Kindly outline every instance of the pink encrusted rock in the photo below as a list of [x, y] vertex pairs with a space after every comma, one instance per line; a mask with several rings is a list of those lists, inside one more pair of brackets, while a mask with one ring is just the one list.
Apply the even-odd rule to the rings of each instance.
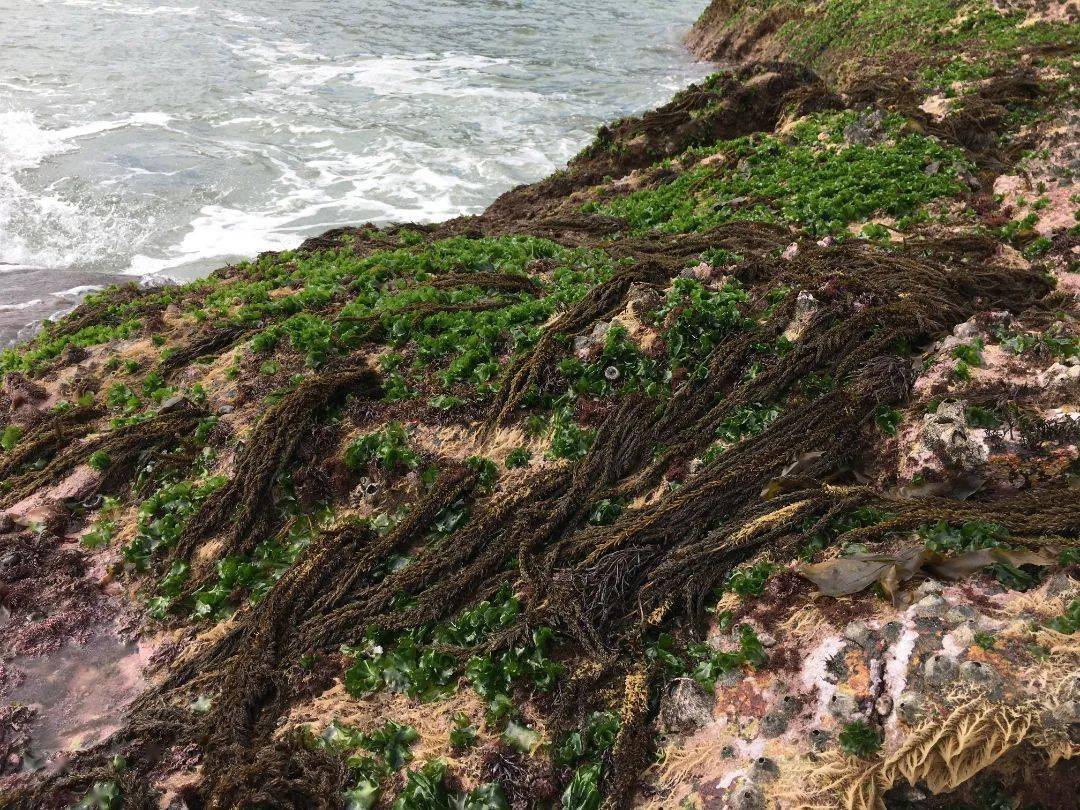
[[73, 470], [67, 477], [51, 488], [37, 492], [18, 502], [3, 512], [18, 523], [25, 526], [34, 523], [44, 523], [59, 504], [69, 500], [79, 500], [87, 497], [95, 491], [101, 479], [101, 475], [88, 466], [81, 465]]

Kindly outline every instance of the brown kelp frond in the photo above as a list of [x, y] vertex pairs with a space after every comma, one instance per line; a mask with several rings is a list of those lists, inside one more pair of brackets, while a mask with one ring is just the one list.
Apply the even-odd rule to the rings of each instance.
[[79, 406], [64, 412], [51, 414], [34, 424], [30, 431], [23, 435], [15, 446], [0, 456], [0, 480], [5, 480], [33, 462], [47, 459], [74, 442], [81, 439], [94, 429], [93, 421], [102, 415], [101, 409], [91, 406], [83, 407]]
[[[215, 690], [213, 709], [191, 731], [209, 754], [199, 793], [215, 807], [280, 800], [315, 805], [342, 790], [341, 766], [292, 739], [270, 742], [252, 757], [253, 740], [269, 740], [294, 696], [294, 683], [281, 669], [281, 661], [322, 655], [352, 641], [368, 625], [393, 634], [446, 622], [478, 600], [491, 599], [508, 580], [521, 600], [521, 614], [478, 647], [445, 651], [458, 665], [478, 651], [493, 655], [524, 644], [533, 628], [544, 624], [561, 634], [565, 662], [582, 671], [552, 703], [553, 726], [565, 730], [598, 705], [582, 684], [601, 691], [623, 682], [619, 729], [603, 784], [609, 806], [625, 806], [648, 760], [651, 668], [626, 668], [620, 661], [642, 661], [642, 644], [659, 630], [701, 620], [710, 596], [734, 568], [766, 548], [778, 561], [795, 557], [795, 538], [855, 508], [872, 504], [889, 513], [877, 526], [851, 529], [851, 539], [867, 540], [935, 521], [994, 520], [1032, 544], [1047, 532], [1071, 537], [1080, 522], [1078, 511], [1049, 489], [989, 503], [931, 499], [891, 503], [870, 487], [821, 485], [820, 480], [848, 467], [878, 409], [904, 401], [911, 388], [910, 362], [893, 352], [899, 341], [931, 339], [970, 315], [973, 286], [1005, 305], [1024, 307], [1043, 292], [1029, 273], [963, 264], [946, 267], [916, 249], [889, 253], [864, 244], [823, 249], [809, 244], [788, 260], [760, 257], [738, 265], [749, 283], [827, 286], [840, 265], [846, 269], [827, 300], [805, 320], [798, 339], [747, 374], [765, 347], [776, 345], [796, 316], [794, 301], [781, 302], [742, 333], [726, 336], [708, 360], [704, 380], [676, 385], [664, 399], [626, 391], [606, 409], [580, 459], [538, 471], [519, 489], [488, 498], [480, 488], [480, 467], [444, 461], [438, 475], [394, 526], [381, 534], [352, 519], [320, 532], [263, 597], [214, 642], [177, 661], [155, 697], [137, 702], [134, 716], [149, 715], [159, 701], [174, 702], [194, 688]], [[276, 534], [273, 488], [280, 475], [292, 470], [324, 407], [350, 392], [374, 401], [381, 393], [379, 373], [340, 366], [313, 374], [268, 408], [238, 450], [233, 476], [189, 519], [177, 547], [178, 558], [191, 560], [202, 539], [221, 535], [218, 559], [248, 556], [262, 538]], [[647, 239], [632, 250], [634, 260], [548, 324], [534, 346], [508, 367], [502, 387], [488, 405], [489, 426], [515, 419], [533, 390], [551, 391], [564, 350], [563, 336], [579, 334], [624, 309], [633, 283], [664, 289], [675, 266], [650, 259]], [[829, 373], [840, 385], [811, 397], [796, 397], [748, 435], [733, 435], [704, 455], [733, 415], [760, 402], [786, 403], [801, 379], [812, 373]], [[853, 775], [841, 769], [823, 790], [843, 790], [854, 806], [871, 806], [885, 785], [882, 767]], [[965, 778], [986, 765], [969, 753], [949, 759], [946, 781]], [[467, 505], [470, 517], [449, 537], [431, 530], [440, 516]], [[632, 504], [611, 521], [590, 522], [591, 509], [606, 497]], [[701, 456], [676, 487], [657, 488], [674, 461]], [[941, 741], [942, 750], [966, 750], [976, 732], [959, 723], [958, 743]], [[1009, 730], [991, 749], [996, 757], [1016, 743]], [[409, 565], [386, 571], [386, 559], [408, 554]], [[906, 770], [930, 773], [930, 752]], [[779, 234], [765, 227], [752, 237], [776, 244]], [[734, 239], [733, 229], [709, 238]]]
[[612, 772], [608, 782], [604, 807], [613, 809], [627, 806], [637, 783], [640, 773], [649, 763], [649, 742], [647, 730], [650, 674], [647, 668], [637, 667], [624, 677], [622, 701], [619, 710], [619, 731], [612, 753]]
[[261, 749], [254, 760], [240, 765], [234, 770], [223, 775], [215, 791], [220, 806], [239, 808], [311, 808], [315, 810], [332, 810], [340, 806], [340, 796], [347, 783], [347, 768], [342, 760], [328, 752], [312, 748], [302, 736], [294, 735], [284, 740], [278, 740]]
[[122, 314], [130, 316], [152, 311], [160, 307], [153, 287], [142, 287], [134, 282], [111, 288], [83, 302], [63, 319], [48, 323], [43, 334], [52, 339], [76, 334], [82, 330], [94, 326], [114, 326], [120, 323]]
[[504, 423], [514, 414], [530, 391], [537, 390], [542, 386], [559, 351], [559, 342], [562, 336], [575, 334], [598, 320], [613, 314], [623, 307], [631, 285], [635, 283], [660, 284], [668, 279], [667, 273], [654, 263], [636, 265], [618, 270], [610, 280], [593, 288], [571, 309], [563, 313], [545, 328], [543, 335], [530, 352], [512, 364], [506, 371], [496, 397], [491, 407], [492, 418], [488, 424], [492, 427]]
[[374, 538], [358, 546], [354, 565], [345, 576], [339, 577], [334, 587], [322, 595], [307, 613], [312, 626], [305, 628], [304, 636], [316, 645], [330, 642], [355, 625], [355, 618], [380, 613], [388, 609], [396, 594], [394, 574], [382, 582], [374, 582], [368, 577], [376, 566], [392, 554], [408, 550], [413, 544], [423, 540], [436, 516], [469, 493], [475, 485], [475, 475], [470, 471], [460, 471], [456, 475], [451, 471], [441, 476], [440, 486], [421, 501], [403, 521], [384, 537]]
[[8, 479], [9, 487], [0, 498], [0, 505], [8, 507], [39, 490], [56, 484], [97, 453], [106, 463], [96, 490], [108, 492], [121, 483], [129, 481], [140, 462], [149, 461], [157, 451], [175, 446], [192, 435], [199, 421], [207, 415], [194, 406], [180, 409], [158, 414], [147, 419], [86, 438], [75, 444], [69, 444], [40, 469], [31, 469]]
[[210, 329], [192, 339], [184, 345], [174, 349], [158, 363], [156, 370], [166, 379], [179, 370], [185, 368], [198, 359], [223, 353], [238, 342], [251, 330], [247, 327], [238, 325]]
[[206, 501], [187, 525], [177, 547], [177, 554], [182, 559], [190, 558], [198, 542], [211, 534], [222, 533], [225, 541], [221, 556], [248, 553], [252, 545], [251, 538], [268, 529], [272, 517], [268, 505], [270, 490], [278, 474], [288, 466], [301, 443], [307, 439], [320, 411], [338, 397], [351, 393], [365, 397], [377, 395], [380, 389], [379, 376], [369, 368], [349, 368], [327, 371], [306, 379], [294, 390], [266, 410], [239, 453], [232, 479]]

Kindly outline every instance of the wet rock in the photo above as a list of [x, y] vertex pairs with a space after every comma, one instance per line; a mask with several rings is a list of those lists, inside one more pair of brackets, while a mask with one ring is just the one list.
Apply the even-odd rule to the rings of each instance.
[[985, 441], [967, 427], [963, 402], [942, 402], [934, 413], [926, 416], [921, 432], [921, 441], [925, 448], [940, 458], [946, 467], [967, 471], [985, 465], [989, 457], [989, 449]]
[[838, 691], [830, 698], [829, 705], [829, 713], [840, 722], [849, 722], [854, 719], [860, 714], [858, 703], [854, 695], [843, 691]]
[[755, 784], [748, 782], [744, 782], [737, 787], [732, 796], [731, 805], [732, 810], [764, 810], [765, 806], [765, 799], [763, 793]]
[[1076, 588], [1076, 581], [1066, 573], [1062, 572], [1057, 572], [1047, 577], [1044, 586], [1046, 595], [1050, 598], [1074, 594]]
[[846, 145], [860, 145], [867, 146], [880, 143], [885, 140], [887, 134], [883, 125], [885, 115], [879, 109], [860, 115], [857, 119], [846, 126], [843, 132], [843, 139]]
[[989, 687], [997, 684], [999, 680], [996, 670], [990, 665], [980, 661], [967, 661], [959, 667], [959, 675], [962, 680], [974, 686]]
[[896, 708], [900, 717], [908, 724], [915, 724], [923, 717], [925, 708], [925, 703], [921, 695], [917, 693], [908, 691], [902, 694], [897, 701]]
[[683, 277], [696, 279], [700, 281], [705, 281], [709, 280], [712, 274], [712, 268], [707, 262], [702, 262], [697, 265], [689, 268], [685, 268], [679, 273]]
[[773, 712], [763, 716], [760, 722], [760, 732], [762, 736], [768, 739], [772, 739], [780, 736], [787, 730], [789, 723], [788, 717], [781, 713], [777, 712]]
[[781, 709], [785, 716], [789, 718], [796, 716], [802, 710], [803, 702], [798, 696], [789, 694], [783, 697], [781, 701]]
[[959, 624], [973, 619], [977, 616], [977, 612], [971, 605], [961, 604], [949, 608], [945, 615], [945, 620], [952, 624]]
[[652, 286], [636, 282], [631, 285], [628, 295], [628, 304], [630, 312], [642, 320], [660, 307], [662, 300], [661, 296]]
[[1080, 382], [1080, 365], [1066, 365], [1060, 362], [1056, 362], [1044, 370], [1038, 373], [1037, 378], [1038, 384], [1044, 388], [1058, 388], [1068, 386]]
[[204, 375], [204, 371], [198, 367], [190, 366], [179, 371], [177, 375], [177, 381], [185, 387], [193, 385], [201, 380]]
[[803, 290], [798, 293], [796, 300], [795, 312], [796, 316], [805, 316], [814, 312], [819, 308], [819, 304], [816, 298], [808, 291]]
[[843, 637], [849, 641], [864, 649], [869, 648], [872, 640], [871, 631], [865, 622], [857, 621], [853, 621], [846, 626], [843, 632]]
[[928, 579], [919, 584], [919, 585], [916, 589], [917, 596], [921, 597], [930, 594], [939, 594], [943, 592], [944, 588], [940, 581], [932, 579]]
[[595, 324], [592, 331], [587, 335], [579, 335], [574, 338], [574, 350], [579, 359], [585, 360], [589, 359], [591, 353], [600, 347], [606, 335], [610, 328], [610, 323], [604, 321], [600, 321]]
[[900, 622], [893, 621], [885, 624], [881, 629], [882, 636], [887, 643], [892, 644], [899, 640], [903, 627]]
[[813, 728], [809, 734], [811, 746], [815, 751], [822, 751], [829, 747], [832, 741], [832, 735], [823, 729], [817, 728]]
[[775, 779], [779, 776], [779, 767], [773, 759], [763, 756], [759, 756], [754, 761], [751, 774], [755, 782], [760, 783], [771, 781]]
[[928, 685], [939, 686], [948, 683], [956, 677], [958, 670], [958, 665], [955, 658], [947, 654], [937, 653], [929, 657], [925, 663], [923, 671]]
[[944, 598], [936, 594], [929, 594], [916, 603], [913, 610], [915, 616], [921, 618], [937, 618], [942, 617], [948, 608], [948, 604]]
[[736, 209], [746, 205], [746, 203], [750, 201], [750, 198], [746, 196], [736, 196], [718, 202], [713, 206], [713, 210], [718, 211], [726, 209]]
[[164, 414], [181, 410], [188, 407], [190, 403], [186, 396], [182, 395], [177, 395], [168, 398], [163, 401], [158, 409], [158, 413]]
[[970, 646], [974, 641], [974, 633], [975, 631], [973, 622], [967, 621], [962, 623], [954, 629], [950, 635], [957, 648], [965, 648]]
[[974, 318], [970, 319], [955, 326], [953, 330], [953, 336], [962, 341], [967, 341], [973, 339], [982, 335], [982, 330]]
[[957, 178], [972, 190], [976, 191], [982, 188], [982, 184], [976, 175], [969, 170], [962, 163], [956, 163], [953, 167]]
[[695, 730], [709, 723], [712, 719], [713, 698], [692, 678], [678, 678], [671, 683], [661, 702], [660, 718], [663, 728], [670, 733], [679, 733]]
[[887, 695], [882, 695], [875, 701], [874, 710], [880, 717], [887, 717], [893, 712], [893, 701], [891, 697]]

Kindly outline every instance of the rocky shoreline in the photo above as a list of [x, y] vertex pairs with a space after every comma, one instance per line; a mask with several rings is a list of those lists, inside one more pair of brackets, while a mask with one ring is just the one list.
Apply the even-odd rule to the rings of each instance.
[[0, 498], [0, 807], [119, 808], [341, 807], [448, 808], [1072, 807], [1080, 779], [1080, 367], [1076, 4], [1072, 2], [920, 0], [714, 0], [687, 39], [696, 55], [732, 65], [652, 112], [605, 126], [563, 172], [505, 193], [484, 214], [433, 225], [343, 228], [179, 287], [105, 290], [2, 357]]
[[42, 322], [72, 310], [87, 294], [99, 291], [110, 285], [121, 284], [127, 281], [124, 277], [49, 268], [14, 267], [0, 263], [0, 278], [3, 282], [3, 288], [0, 292], [0, 349], [31, 339]]

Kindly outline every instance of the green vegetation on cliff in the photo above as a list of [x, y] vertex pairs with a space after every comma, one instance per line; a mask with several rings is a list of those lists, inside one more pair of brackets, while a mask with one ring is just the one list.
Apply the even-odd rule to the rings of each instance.
[[[625, 218], [636, 231], [654, 228], [669, 232], [703, 231], [731, 221], [786, 221], [804, 227], [811, 235], [842, 234], [849, 223], [864, 221], [875, 215], [897, 218], [901, 229], [924, 213], [923, 205], [939, 197], [956, 195], [965, 190], [957, 172], [970, 172], [961, 150], [945, 147], [936, 141], [916, 133], [902, 134], [904, 119], [896, 115], [881, 117], [872, 129], [861, 123], [859, 113], [849, 111], [814, 115], [796, 124], [787, 136], [754, 135], [686, 152], [680, 159], [693, 165], [676, 179], [657, 188], [635, 192], [604, 205], [589, 205], [585, 209]], [[869, 143], [852, 142], [851, 138], [864, 134]]]
[[951, 81], [981, 79], [1018, 65], [1024, 53], [1045, 53], [1046, 58], [1066, 65], [1080, 43], [1080, 25], [1064, 13], [1052, 13], [1045, 3], [996, 4], [990, 0], [827, 0], [810, 4], [796, 0], [737, 0], [719, 5], [728, 7], [711, 36], [720, 39], [758, 28], [766, 33], [752, 45], [796, 62], [827, 71], [867, 61], [882, 65], [892, 63], [902, 70], [934, 85], [947, 86]]

